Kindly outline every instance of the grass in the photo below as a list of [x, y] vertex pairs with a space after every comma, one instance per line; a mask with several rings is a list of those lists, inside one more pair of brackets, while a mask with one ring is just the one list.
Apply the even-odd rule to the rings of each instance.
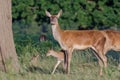
[[[117, 61], [112, 58], [108, 56], [108, 61], [109, 65], [107, 69], [107, 71], [103, 76], [99, 76], [99, 65], [98, 65], [96, 57], [88, 50], [82, 51], [74, 51], [71, 63], [71, 71], [69, 75], [65, 74], [61, 64], [54, 73], [56, 74], [51, 75], [51, 73], [53, 69], [54, 65], [55, 65], [57, 60], [55, 58], [51, 57], [46, 57], [45, 54], [47, 50], [47, 49], [45, 46], [44, 49], [40, 48], [36, 47], [38, 48], [33, 47], [31, 44], [24, 47], [22, 47], [21, 51], [17, 51], [21, 53], [19, 53], [19, 58], [20, 64], [22, 68], [21, 72], [18, 74], [17, 74], [10, 72], [6, 73], [2, 72], [0, 72], [0, 80], [120, 80], [120, 70], [118, 70], [118, 65]], [[38, 61], [36, 65], [30, 66], [29, 63], [30, 60], [33, 55], [36, 55], [34, 54], [38, 54], [40, 55]], [[42, 51], [43, 49], [45, 51]]]

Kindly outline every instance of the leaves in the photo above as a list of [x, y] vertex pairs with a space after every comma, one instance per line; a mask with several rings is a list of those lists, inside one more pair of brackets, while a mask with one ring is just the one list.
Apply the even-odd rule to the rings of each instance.
[[[42, 25], [44, 23], [49, 22], [48, 19], [45, 14], [45, 10], [51, 11], [49, 12], [52, 14], [57, 14], [60, 9], [64, 10], [63, 11], [63, 13], [59, 20], [59, 22], [60, 24], [72, 29], [78, 29], [78, 26], [86, 26], [87, 29], [89, 26], [93, 26], [95, 29], [97, 26], [99, 30], [99, 26], [109, 26], [109, 29], [112, 26], [116, 25], [119, 26], [120, 24], [120, 19], [119, 21], [120, 13], [120, 2], [117, 0], [111, 1], [113, 0], [99, 0], [101, 1], [93, 0], [79, 0], [81, 1], [75, 0], [65, 0], [67, 1], [59, 0], [25, 0], [12, 0], [12, 7], [13, 5], [12, 11], [13, 17], [13, 21], [19, 21], [21, 20], [28, 24], [32, 24], [30, 23], [35, 22], [39, 24], [37, 25]], [[72, 27], [73, 26], [75, 27]]]

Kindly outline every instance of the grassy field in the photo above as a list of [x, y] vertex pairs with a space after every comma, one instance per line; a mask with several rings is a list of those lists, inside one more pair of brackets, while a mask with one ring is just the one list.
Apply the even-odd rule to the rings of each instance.
[[[19, 54], [19, 59], [21, 66], [21, 72], [18, 74], [17, 74], [10, 72], [6, 73], [2, 72], [0, 72], [0, 80], [120, 80], [120, 69], [118, 68], [118, 64], [117, 60], [110, 56], [108, 56], [108, 67], [106, 72], [103, 76], [99, 76], [99, 65], [98, 65], [96, 57], [91, 53], [92, 52], [88, 50], [82, 51], [74, 51], [71, 63], [71, 71], [69, 75], [65, 74], [63, 69], [62, 65], [59, 66], [55, 72], [55, 74], [51, 75], [53, 68], [57, 61], [54, 57], [46, 57], [45, 54], [47, 50], [46, 51], [43, 49], [37, 49], [31, 46], [26, 46], [20, 50], [22, 50], [21, 54]], [[37, 61], [35, 65], [34, 63], [32, 67], [29, 63], [29, 62], [32, 56], [38, 54], [40, 55], [38, 60]], [[115, 54], [113, 51], [112, 54]], [[45, 49], [47, 49], [46, 47]]]

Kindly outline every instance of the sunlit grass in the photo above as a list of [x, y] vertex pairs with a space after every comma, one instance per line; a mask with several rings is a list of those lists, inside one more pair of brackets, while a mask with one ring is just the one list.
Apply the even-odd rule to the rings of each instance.
[[[88, 50], [82, 51], [74, 51], [71, 63], [71, 70], [70, 74], [65, 74], [62, 65], [59, 65], [54, 74], [52, 76], [51, 73], [53, 69], [53, 68], [57, 61], [54, 57], [49, 57], [45, 56], [45, 53], [47, 50], [45, 47], [39, 48], [38, 50], [38, 47], [36, 48], [30, 45], [28, 46], [24, 46], [26, 47], [22, 48], [21, 54], [19, 54], [19, 58], [20, 64], [22, 69], [21, 69], [20, 73], [16, 74], [11, 72], [6, 73], [2, 72], [0, 72], [0, 80], [120, 80], [120, 70], [118, 70], [118, 62], [109, 56], [108, 57], [108, 65], [107, 72], [104, 71], [104, 75], [103, 76], [99, 76], [99, 66], [97, 62], [97, 58], [91, 53], [92, 52]], [[33, 55], [35, 55], [38, 54], [40, 55], [38, 60], [37, 65], [34, 65], [32, 67], [29, 63]], [[45, 51], [40, 50], [43, 48], [44, 48]], [[59, 50], [58, 48], [57, 50]]]

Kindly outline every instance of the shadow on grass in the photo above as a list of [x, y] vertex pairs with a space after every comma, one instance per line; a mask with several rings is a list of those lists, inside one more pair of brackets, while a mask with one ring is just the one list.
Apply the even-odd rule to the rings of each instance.
[[40, 68], [41, 67], [32, 66], [30, 67], [29, 67], [27, 71], [29, 72], [36, 73], [37, 72], [41, 74], [51, 74], [49, 73], [51, 72], [46, 69]]
[[111, 52], [110, 50], [107, 54], [108, 58], [110, 57], [116, 61], [118, 63], [120, 63], [120, 52], [111, 50]]
[[[29, 67], [27, 71], [30, 72], [34, 73], [37, 72], [41, 74], [51, 74], [52, 71], [38, 67], [32, 66], [30, 67]], [[59, 67], [60, 68], [57, 68], [54, 74], [59, 73], [65, 74], [65, 73], [64, 69]]]
[[[107, 58], [111, 63], [120, 64], [120, 51], [117, 51], [111, 50], [107, 52], [106, 55]], [[93, 61], [96, 61], [97, 60], [96, 56], [94, 59], [93, 57]], [[91, 53], [94, 53], [94, 51], [93, 51], [89, 49], [89, 53], [91, 51]]]

